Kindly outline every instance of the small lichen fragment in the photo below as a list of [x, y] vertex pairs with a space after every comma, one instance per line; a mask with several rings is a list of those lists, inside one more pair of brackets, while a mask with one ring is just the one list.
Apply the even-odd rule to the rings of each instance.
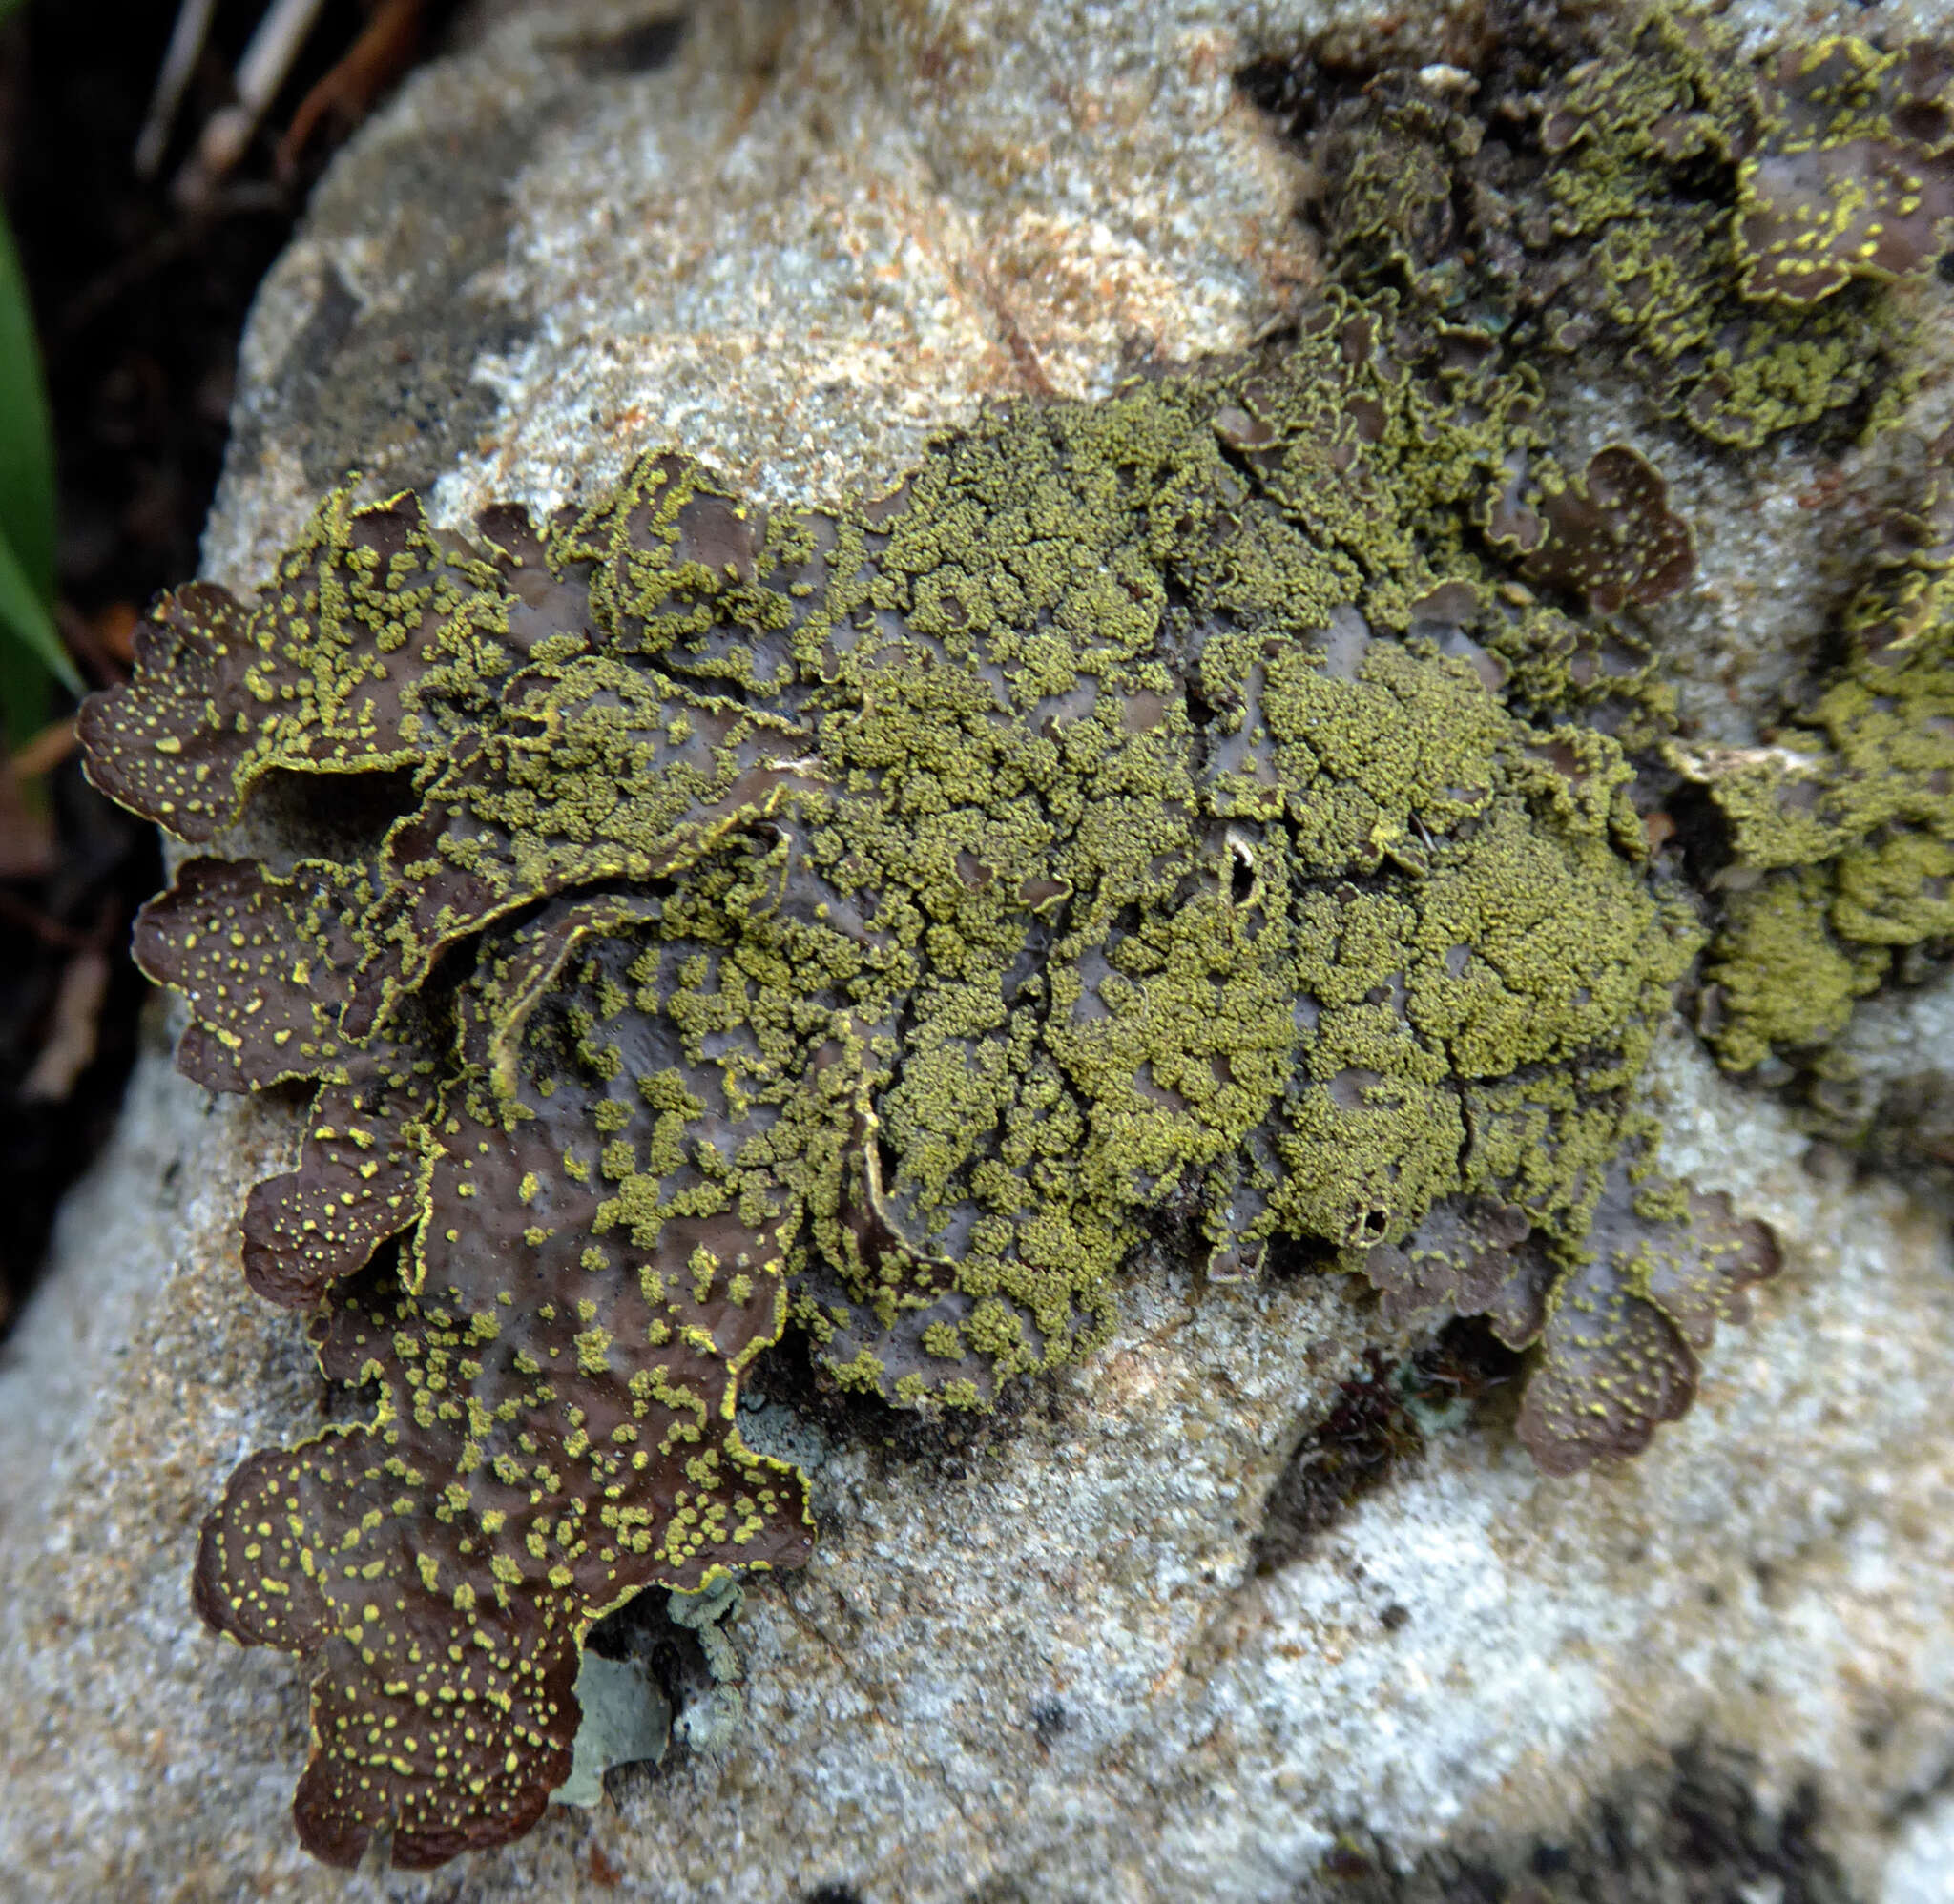
[[1675, 764], [1707, 789], [1728, 830], [1731, 862], [1719, 877], [1727, 894], [1725, 915], [1705, 966], [1704, 1025], [1723, 1064], [1736, 1071], [1812, 1055], [1844, 1028], [1855, 1002], [1879, 988], [1899, 955], [1954, 938], [1954, 603], [1948, 595], [1954, 548], [1954, 432], [1930, 447], [1928, 472], [1914, 507], [1888, 519], [1881, 567], [1846, 610], [1838, 645], [1842, 658], [1788, 715], [1768, 745], [1746, 749], [1671, 749]]
[[1779, 1252], [1764, 1225], [1735, 1218], [1727, 1198], [1682, 1191], [1656, 1179], [1646, 1163], [1653, 1133], [1629, 1144], [1607, 1168], [1606, 1182], [1572, 1268], [1564, 1271], [1532, 1238], [1523, 1211], [1484, 1200], [1464, 1199], [1437, 1205], [1404, 1244], [1374, 1249], [1362, 1267], [1383, 1294], [1386, 1315], [1402, 1324], [1427, 1313], [1486, 1315], [1496, 1337], [1508, 1348], [1541, 1347], [1517, 1424], [1519, 1437], [1544, 1473], [1570, 1475], [1601, 1457], [1630, 1458], [1645, 1449], [1656, 1427], [1684, 1414], [1696, 1390], [1699, 1355], [1712, 1341], [1715, 1322], [1747, 1320], [1747, 1290], [1777, 1273]]
[[1776, 1274], [1780, 1262], [1775, 1242], [1762, 1224], [1735, 1220], [1726, 1198], [1653, 1192], [1626, 1162], [1617, 1162], [1582, 1251], [1588, 1259], [1555, 1284], [1548, 1299], [1539, 1366], [1528, 1383], [1518, 1425], [1518, 1436], [1545, 1473], [1575, 1473], [1600, 1456], [1632, 1457], [1645, 1449], [1656, 1427], [1684, 1414], [1696, 1391], [1700, 1355], [1712, 1342], [1715, 1323], [1748, 1320], [1747, 1289]]
[[1594, 453], [1581, 477], [1572, 479], [1549, 459], [1531, 468], [1516, 454], [1511, 480], [1488, 514], [1486, 528], [1492, 542], [1515, 550], [1528, 580], [1578, 591], [1597, 612], [1609, 615], [1631, 602], [1647, 605], [1668, 598], [1687, 583], [1694, 569], [1694, 537], [1688, 524], [1669, 508], [1666, 484], [1648, 461], [1629, 445], [1615, 444]]
[[701, 1754], [722, 1751], [737, 1734], [745, 1707], [738, 1682], [742, 1676], [736, 1650], [723, 1628], [739, 1615], [743, 1602], [742, 1590], [730, 1575], [719, 1575], [696, 1591], [674, 1591], [667, 1603], [669, 1620], [697, 1636], [712, 1683], [708, 1690], [685, 1702], [673, 1729], [687, 1749]]

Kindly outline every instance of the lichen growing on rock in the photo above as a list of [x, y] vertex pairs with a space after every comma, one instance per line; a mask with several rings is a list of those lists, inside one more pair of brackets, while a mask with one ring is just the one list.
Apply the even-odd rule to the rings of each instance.
[[1733, 31], [1707, 14], [1655, 8], [1601, 37], [1559, 16], [1535, 47], [1541, 15], [1509, 19], [1494, 74], [1465, 109], [1440, 68], [1382, 72], [1334, 109], [1311, 138], [1319, 175], [1337, 186], [1320, 209], [1325, 237], [1345, 282], [1395, 286], [1446, 333], [1489, 332], [1544, 360], [1602, 349], [1641, 382], [1659, 411], [1723, 445], [1751, 447], [1794, 425], [1887, 413], [1901, 385], [1907, 324], [1885, 287], [1929, 268], [1954, 233], [1954, 74], [1939, 51], [1920, 44], [1886, 52], [1857, 37], [1828, 37], [1759, 66], [1741, 57]]
[[[424, 1864], [523, 1830], [568, 1769], [578, 1645], [594, 1618], [640, 1589], [805, 1556], [800, 1482], [744, 1450], [731, 1418], [740, 1370], [795, 1317], [842, 1381], [898, 1401], [983, 1406], [1006, 1378], [1086, 1353], [1110, 1324], [1112, 1279], [1156, 1206], [1193, 1198], [1217, 1277], [1248, 1274], [1273, 1236], [1311, 1238], [1391, 1291], [1402, 1259], [1460, 1308], [1483, 1209], [1529, 1293], [1505, 1335], [1546, 1343], [1533, 1446], [1556, 1469], [1637, 1447], [1691, 1391], [1689, 1350], [1744, 1280], [1679, 1239], [1686, 1208], [1609, 1190], [1636, 1125], [1627, 1095], [1698, 938], [1689, 903], [1653, 880], [1621, 744], [1594, 727], [1516, 714], [1489, 642], [1550, 649], [1568, 615], [1496, 596], [1480, 527], [1535, 438], [1525, 380], [1396, 357], [1387, 308], [1333, 301], [1288, 345], [1238, 364], [1132, 384], [1107, 403], [1008, 410], [942, 444], [895, 493], [845, 510], [765, 517], [683, 458], [648, 457], [613, 494], [539, 530], [499, 510], [471, 548], [428, 531], [410, 497], [362, 511], [336, 494], [255, 610], [203, 587], [170, 598], [143, 634], [135, 684], [88, 711], [92, 771], [120, 799], [206, 839], [273, 774], [413, 773], [413, 808], [355, 861], [190, 861], [141, 921], [138, 956], [190, 1004], [185, 1068], [222, 1089], [315, 1082], [300, 1165], [252, 1196], [245, 1262], [260, 1293], [312, 1309], [322, 1368], [379, 1397], [372, 1419], [245, 1462], [204, 1533], [197, 1604], [221, 1631], [320, 1657], [312, 1754], [296, 1811], [307, 1845], [343, 1862], [390, 1818], [396, 1861]], [[1697, 1265], [1686, 1314], [1638, 1267], [1650, 1253]], [[1604, 523], [1613, 575], [1632, 508]], [[1547, 507], [1549, 537], [1590, 532]], [[1679, 579], [1673, 550], [1639, 571]]]
[[[1924, 274], [1954, 237], [1954, 68], [1944, 49], [1831, 36], [1754, 63], [1714, 16], [1658, 7], [1601, 31], [1565, 13], [1513, 19], [1484, 83], [1446, 66], [1339, 76], [1258, 70], [1250, 90], [1294, 118], [1320, 177], [1337, 182], [1314, 211], [1340, 278], [1401, 299], [1405, 318], [1438, 350], [1535, 362], [1550, 376], [1557, 358], [1626, 369], [1662, 418], [1738, 451], [1798, 425], [1866, 431], [1892, 421], [1910, 384], [1909, 321], [1891, 287]], [[1915, 507], [1892, 516], [1875, 576], [1837, 631], [1838, 663], [1758, 748], [1687, 748], [1665, 729], [1669, 707], [1618, 626], [1602, 641], [1493, 637], [1520, 704], [1593, 719], [1595, 687], [1633, 709], [1606, 721], [1633, 752], [1664, 751], [1673, 769], [1708, 789], [1726, 836], [1700, 1021], [1725, 1066], [1773, 1077], [1834, 1068], [1826, 1047], [1902, 956], [1943, 948], [1954, 934], [1948, 632], [1944, 590], [1951, 543], [1943, 439]], [[1688, 544], [1646, 462], [1611, 445], [1577, 481], [1550, 457], [1516, 448], [1484, 528], [1531, 582], [1580, 588], [1601, 611], [1663, 592]], [[1554, 538], [1578, 522], [1586, 532], [1577, 556]], [[1610, 527], [1631, 524], [1626, 549], [1611, 548]]]
[[1678, 766], [1708, 789], [1729, 830], [1730, 860], [1718, 877], [1728, 893], [1727, 913], [1707, 962], [1703, 1023], [1724, 1065], [1742, 1071], [1793, 1059], [1823, 1066], [1822, 1047], [1844, 1028], [1855, 1002], [1881, 985], [1897, 956], [1954, 940], [1954, 431], [1929, 448], [1928, 472], [1913, 507], [1887, 518], [1876, 574], [1848, 607], [1840, 634], [1840, 659], [1763, 747], [1671, 750]]
[[[97, 784], [196, 846], [223, 848], [268, 787], [372, 783], [383, 821], [295, 861], [197, 857], [140, 921], [138, 958], [189, 1005], [182, 1066], [215, 1089], [311, 1091], [298, 1162], [250, 1197], [243, 1262], [260, 1294], [308, 1312], [322, 1370], [361, 1396], [367, 1418], [245, 1461], [203, 1531], [197, 1603], [219, 1631], [314, 1657], [313, 1748], [295, 1808], [304, 1843], [342, 1863], [388, 1829], [396, 1863], [423, 1866], [525, 1831], [570, 1770], [578, 1657], [592, 1622], [649, 1587], [693, 1590], [809, 1552], [802, 1478], [741, 1444], [734, 1407], [753, 1358], [798, 1328], [841, 1386], [904, 1406], [983, 1409], [1011, 1378], [1088, 1356], [1109, 1332], [1121, 1268], [1169, 1212], [1219, 1283], [1251, 1276], [1278, 1238], [1370, 1282], [1388, 1326], [1476, 1314], [1532, 1367], [1517, 1432], [1550, 1474], [1639, 1451], [1694, 1396], [1701, 1352], [1777, 1260], [1760, 1227], [1663, 1180], [1633, 1087], [1705, 934], [1636, 797], [1673, 728], [1656, 660], [1623, 613], [1685, 585], [1694, 548], [1652, 457], [1624, 443], [1563, 461], [1528, 355], [1600, 340], [1628, 354], [1679, 422], [1731, 444], [1872, 401], [1892, 380], [1877, 350], [1825, 354], [1834, 321], [1861, 337], [1910, 250], [1864, 253], [1854, 182], [1939, 160], [1936, 69], [1840, 43], [1766, 79], [1717, 55], [1713, 28], [1658, 17], [1538, 100], [1518, 155], [1406, 75], [1386, 75], [1333, 130], [1353, 154], [1336, 291], [1252, 355], [1129, 381], [1102, 402], [1009, 406], [946, 437], [887, 495], [772, 515], [676, 451], [648, 455], [610, 492], [542, 526], [503, 506], [466, 537], [430, 528], [415, 500], [330, 496], [255, 605], [195, 584], [152, 611], [130, 687], [89, 704], [82, 729]], [[1778, 994], [1744, 983], [1780, 940], [1835, 957], [1798, 1010], [1876, 983], [1884, 946], [1947, 929], [1945, 537], [1938, 494], [1896, 530], [1895, 560], [1854, 616], [1855, 656], [1764, 761], [1696, 770], [1730, 818], [1739, 877], [1712, 956], [1727, 1063], [1784, 1037]], [[1818, 239], [1790, 265], [1791, 177], [1809, 179]], [[1432, 162], [1381, 169], [1378, 126], [1416, 129]], [[1451, 258], [1462, 203], [1479, 222], [1469, 269]]]

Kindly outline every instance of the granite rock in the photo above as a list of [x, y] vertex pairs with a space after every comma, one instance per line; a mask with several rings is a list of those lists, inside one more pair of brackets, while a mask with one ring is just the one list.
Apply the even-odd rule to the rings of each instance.
[[[1342, 1280], [1296, 1274], [1219, 1288], [1164, 1258], [1127, 1282], [1113, 1342], [957, 1438], [812, 1395], [792, 1369], [756, 1372], [744, 1432], [809, 1469], [821, 1540], [805, 1574], [753, 1582], [731, 1626], [744, 1711], [720, 1747], [611, 1774], [603, 1807], [553, 1810], [530, 1839], [427, 1876], [328, 1873], [296, 1850], [285, 1811], [306, 1734], [303, 1671], [204, 1633], [185, 1590], [198, 1519], [240, 1454], [317, 1421], [322, 1401], [297, 1320], [256, 1302], [239, 1276], [235, 1225], [246, 1188], [292, 1151], [290, 1107], [211, 1100], [169, 1072], [159, 1013], [115, 1145], [70, 1200], [46, 1287], [0, 1355], [0, 1888], [8, 1898], [840, 1899], [896, 1904], [1310, 1898], [1356, 1861], [1388, 1886], [1439, 1857], [1518, 1870], [1633, 1780], [1708, 1740], [1761, 1817], [1804, 1819], [1847, 1896], [1912, 1904], [1946, 1897], [1954, 1744], [1954, 1455], [1944, 1401], [1954, 1359], [1954, 1261], [1944, 1210], [1901, 1169], [1862, 1176], [1819, 1155], [1793, 1107], [1721, 1077], [1677, 1024], [1649, 1081], [1670, 1169], [1777, 1226], [1788, 1261], [1747, 1329], [1722, 1333], [1694, 1411], [1632, 1465], [1545, 1480], [1495, 1422], [1441, 1427], [1346, 1513], [1266, 1565], [1265, 1503], [1381, 1339], [1367, 1302]], [[1244, 60], [1337, 33], [1438, 58], [1473, 31], [1473, 13], [1278, 0], [900, 0], [707, 7], [681, 31], [645, 5], [501, 3], [473, 13], [457, 52], [425, 70], [338, 161], [256, 308], [205, 573], [246, 587], [342, 470], [429, 488], [445, 521], [508, 495], [543, 509], [603, 486], [644, 445], [674, 440], [761, 495], [798, 502], [883, 483], [987, 399], [1105, 391], [1126, 363], [1241, 346], [1316, 282], [1297, 158], [1232, 85]], [[1830, 561], [1879, 473], [1858, 451], [1816, 473], [1793, 446], [1740, 467], [1665, 444], [1664, 467], [1698, 527], [1703, 572], [1661, 620], [1694, 733], [1749, 740], [1837, 600]], [[1931, 992], [1896, 996], [1856, 1034], [1875, 1078], [1954, 1070], [1954, 1021]], [[1950, 326], [1930, 286], [1919, 430], [1944, 426]], [[1751, 0], [1736, 15], [1756, 42], [1832, 14]], [[1629, 400], [1600, 388], [1564, 397], [1604, 433]]]

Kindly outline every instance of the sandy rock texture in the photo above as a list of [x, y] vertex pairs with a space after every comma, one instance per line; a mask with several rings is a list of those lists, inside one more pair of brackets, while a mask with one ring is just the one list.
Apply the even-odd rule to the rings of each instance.
[[[1952, 1896], [1954, 1752], [1954, 1260], [1944, 1203], [1829, 1167], [1780, 1103], [1723, 1080], [1678, 1026], [1651, 1079], [1673, 1169], [1778, 1227], [1788, 1263], [1748, 1329], [1721, 1334], [1695, 1411], [1632, 1466], [1546, 1481], [1502, 1432], [1445, 1429], [1337, 1523], [1269, 1557], [1265, 1507], [1289, 1460], [1362, 1367], [1374, 1324], [1354, 1289], [1308, 1275], [1216, 1288], [1163, 1261], [1128, 1279], [1116, 1340], [971, 1436], [931, 1438], [871, 1410], [811, 1409], [761, 1372], [742, 1428], [811, 1471], [821, 1539], [805, 1575], [753, 1583], [730, 1636], [744, 1672], [744, 1720], [723, 1749], [613, 1773], [602, 1808], [553, 1811], [527, 1841], [426, 1876], [326, 1873], [295, 1849], [285, 1810], [307, 1743], [303, 1668], [218, 1643], [196, 1623], [185, 1585], [199, 1518], [240, 1455], [320, 1418], [300, 1322], [245, 1291], [234, 1230], [247, 1187], [291, 1152], [290, 1108], [209, 1099], [169, 1072], [160, 1014], [117, 1141], [68, 1208], [48, 1284], [0, 1357], [0, 1899], [785, 1900], [785, 1904], [1234, 1904], [1496, 1895], [1646, 1813], [1651, 1897], [1679, 1895], [1697, 1789], [1721, 1792], [1741, 1895], [1926, 1904]], [[358, 466], [376, 488], [427, 486], [447, 521], [507, 494], [542, 509], [604, 485], [643, 446], [676, 440], [761, 495], [797, 502], [884, 481], [989, 398], [1104, 391], [1129, 362], [1241, 346], [1315, 282], [1297, 163], [1231, 83], [1243, 61], [1331, 31], [1445, 50], [1447, 15], [1285, 0], [878, 0], [709, 6], [684, 30], [645, 5], [504, 3], [474, 14], [456, 54], [424, 72], [337, 164], [255, 313], [206, 573], [248, 587], [325, 485]], [[1670, 626], [1697, 732], [1744, 738], [1787, 655], [1810, 649], [1833, 522], [1791, 460], [1736, 478], [1663, 451], [1703, 541], [1703, 576]], [[1924, 994], [1868, 1023], [1865, 1061], [1879, 1078], [1954, 1073], [1954, 1014]], [[1832, 15], [1754, 0], [1741, 16], [1757, 37]], [[1922, 426], [1944, 421], [1945, 380], [1930, 365]]]

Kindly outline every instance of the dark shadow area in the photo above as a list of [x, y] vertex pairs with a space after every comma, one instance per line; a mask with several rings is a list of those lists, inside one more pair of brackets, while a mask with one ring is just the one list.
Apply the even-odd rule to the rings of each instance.
[[984, 1412], [944, 1407], [896, 1408], [846, 1389], [818, 1361], [810, 1336], [795, 1328], [755, 1362], [740, 1395], [745, 1408], [782, 1405], [799, 1420], [809, 1424], [831, 1445], [863, 1450], [877, 1477], [898, 1470], [919, 1470], [940, 1484], [961, 1483], [984, 1457], [1035, 1429], [1055, 1445], [1071, 1438], [1071, 1427], [1059, 1374], [1025, 1375], [1000, 1386], [992, 1408]]
[[1499, 1343], [1483, 1318], [1466, 1318], [1449, 1323], [1429, 1345], [1397, 1360], [1372, 1349], [1361, 1373], [1341, 1385], [1324, 1418], [1306, 1433], [1270, 1491], [1249, 1555], [1253, 1574], [1270, 1573], [1311, 1555], [1318, 1537], [1342, 1518], [1358, 1501], [1424, 1456], [1428, 1435], [1465, 1427], [1508, 1427], [1519, 1403], [1525, 1357]]
[[[265, 10], [264, 0], [221, 0], [156, 176], [139, 179], [132, 158], [177, 10], [165, 0], [33, 0], [0, 31], [0, 180], [32, 300], [53, 417], [59, 509], [58, 584], [60, 631], [88, 687], [109, 687], [128, 671], [138, 616], [156, 592], [197, 574], [199, 538], [225, 454], [238, 343], [252, 300], [350, 118], [328, 113], [294, 162], [281, 166], [276, 147], [301, 102], [343, 57], [371, 17], [350, 3], [326, 9], [242, 160], [197, 211], [183, 210], [168, 188], [206, 118], [230, 99], [232, 68]], [[59, 1199], [113, 1130], [148, 988], [126, 956], [134, 912], [162, 880], [156, 835], [89, 788], [64, 726], [73, 706], [54, 689], [30, 773], [22, 751], [26, 812], [0, 827], [0, 1335], [10, 1326], [38, 1272]], [[432, 46], [452, 7], [428, 0], [417, 46]]]
[[1403, 1869], [1372, 1834], [1360, 1827], [1346, 1831], [1296, 1893], [1296, 1904], [1723, 1904], [1770, 1896], [1780, 1904], [1854, 1904], [1855, 1894], [1817, 1837], [1823, 1808], [1816, 1786], [1802, 1785], [1779, 1810], [1758, 1800], [1756, 1765], [1741, 1751], [1700, 1740], [1667, 1760], [1623, 1774], [1556, 1834], [1511, 1842], [1440, 1849]]

